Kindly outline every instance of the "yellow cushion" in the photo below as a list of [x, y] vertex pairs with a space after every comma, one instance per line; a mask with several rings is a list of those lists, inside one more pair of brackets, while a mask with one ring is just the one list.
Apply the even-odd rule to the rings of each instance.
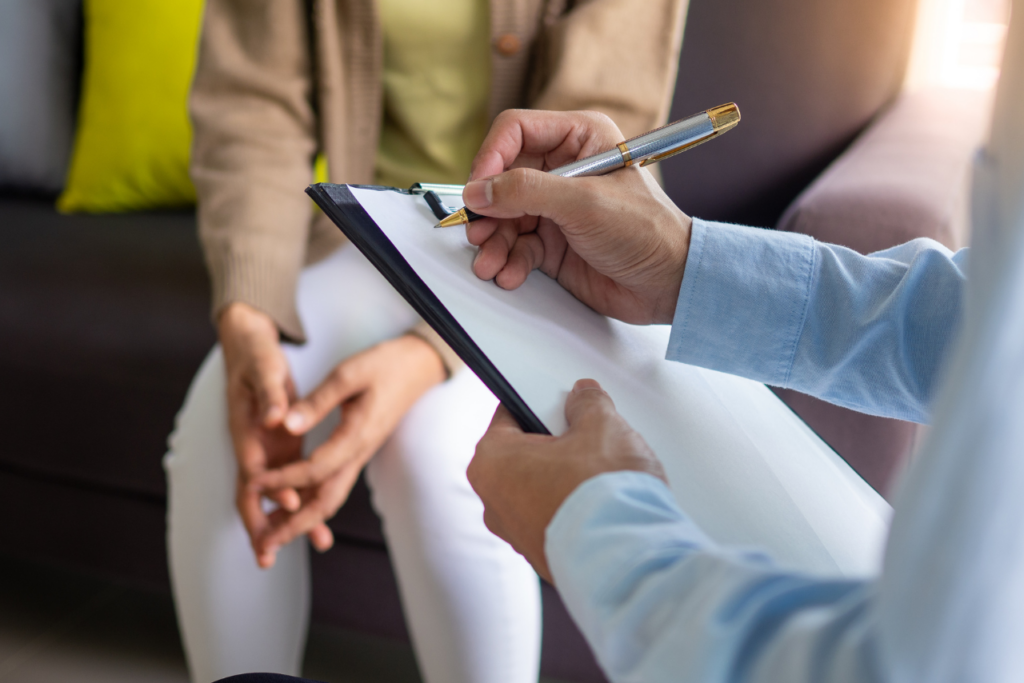
[[187, 97], [194, 69], [203, 0], [85, 0], [85, 68], [74, 150], [64, 191], [56, 204], [61, 212], [117, 212], [195, 204], [195, 193], [187, 171], [192, 133], [187, 114]]

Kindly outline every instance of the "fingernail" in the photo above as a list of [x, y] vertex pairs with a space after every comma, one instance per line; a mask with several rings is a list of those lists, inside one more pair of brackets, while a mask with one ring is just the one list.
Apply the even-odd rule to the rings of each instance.
[[586, 389], [596, 388], [599, 389], [601, 388], [598, 382], [592, 379], [581, 379], [576, 381], [572, 389], [573, 393]]
[[281, 418], [283, 411], [282, 407], [276, 406], [271, 406], [266, 412], [265, 416], [265, 420], [269, 422], [271, 421], [275, 421]]
[[467, 184], [464, 189], [463, 198], [467, 207], [471, 209], [480, 209], [489, 207], [493, 202], [493, 179], [488, 178], [483, 180], [472, 181]]
[[482, 254], [482, 250], [478, 249], [478, 250], [473, 260], [472, 267], [474, 269]]
[[294, 432], [301, 430], [304, 426], [306, 421], [304, 416], [300, 413], [296, 412], [290, 412], [285, 419], [285, 426], [289, 431]]

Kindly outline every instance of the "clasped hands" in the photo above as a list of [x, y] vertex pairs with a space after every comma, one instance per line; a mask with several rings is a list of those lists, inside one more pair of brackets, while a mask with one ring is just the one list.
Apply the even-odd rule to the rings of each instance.
[[[431, 387], [444, 380], [446, 371], [436, 351], [423, 339], [409, 335], [386, 341], [348, 358], [335, 367], [311, 393], [299, 399], [276, 326], [268, 316], [242, 303], [233, 303], [220, 314], [218, 326], [227, 374], [229, 426], [238, 466], [236, 505], [251, 541], [258, 565], [264, 568], [273, 566], [278, 549], [305, 533], [314, 547], [323, 552], [333, 545], [333, 535], [326, 523], [346, 500], [363, 467], [388, 438], [408, 409]], [[303, 437], [340, 405], [342, 416], [333, 432], [304, 459], [302, 455]], [[265, 510], [265, 498], [275, 509]]]
[[[610, 118], [591, 112], [562, 113], [510, 110], [498, 116], [475, 160], [471, 178], [462, 195], [468, 208], [489, 217], [467, 225], [467, 240], [480, 248], [472, 267], [476, 275], [509, 290], [521, 286], [533, 269], [540, 269], [597, 312], [634, 324], [672, 323], [689, 249], [692, 221], [667, 197], [648, 170], [632, 167], [601, 177], [565, 179], [542, 172], [612, 148], [624, 138]], [[545, 531], [558, 508], [581, 483], [604, 472], [638, 470], [665, 479], [663, 468], [647, 445], [616, 411], [612, 400], [594, 380], [578, 380], [566, 402], [567, 432], [560, 437], [525, 434], [506, 409], [500, 405], [469, 466], [468, 477], [484, 504], [487, 527], [523, 554], [543, 578], [552, 581], [544, 551]]]

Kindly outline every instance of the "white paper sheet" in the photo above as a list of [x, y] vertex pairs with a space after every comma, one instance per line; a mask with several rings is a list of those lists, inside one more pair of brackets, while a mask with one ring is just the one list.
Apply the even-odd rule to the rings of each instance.
[[664, 360], [669, 332], [668, 326], [637, 327], [602, 317], [581, 303], [544, 274], [535, 271], [520, 289], [510, 292], [475, 277], [470, 268], [476, 249], [466, 241], [462, 228], [433, 229], [436, 220], [422, 198], [397, 193], [352, 188], [353, 194], [423, 280], [553, 434], [561, 434], [566, 427], [563, 409], [566, 395], [578, 378], [595, 378], [610, 393], [622, 415], [637, 429], [664, 463], [674, 493], [683, 509], [720, 543], [763, 548], [785, 566], [810, 571], [857, 576], [876, 573], [892, 508], [768, 389], [755, 382]]

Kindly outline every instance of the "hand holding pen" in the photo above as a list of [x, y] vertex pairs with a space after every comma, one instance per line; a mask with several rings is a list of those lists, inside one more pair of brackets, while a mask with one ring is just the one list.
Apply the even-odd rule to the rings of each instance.
[[[599, 176], [624, 168], [636, 165], [641, 167], [662, 161], [712, 139], [730, 130], [740, 122], [741, 117], [737, 105], [731, 103], [716, 107], [628, 140], [619, 142], [613, 147], [609, 145], [594, 153], [585, 152], [584, 158], [575, 157], [572, 161], [549, 170], [550, 174], [567, 178]], [[469, 209], [460, 209], [438, 223], [435, 227], [441, 228], [467, 224], [483, 217]], [[502, 115], [507, 118], [519, 114], [520, 110], [511, 110]], [[516, 130], [505, 131], [502, 126], [503, 134], [516, 136]], [[557, 148], [546, 153], [557, 157]], [[492, 127], [492, 133], [498, 126], [499, 118]], [[519, 139], [523, 139], [523, 131], [518, 131]], [[528, 148], [521, 150], [528, 153]]]
[[540, 172], [546, 167], [586, 156], [590, 149], [605, 149], [622, 135], [609, 117], [589, 112], [559, 113], [521, 110], [503, 113], [495, 122], [474, 163], [474, 180], [465, 186], [463, 197], [468, 207], [489, 218], [467, 225], [467, 237], [479, 250], [472, 267], [479, 278], [494, 281], [505, 290], [522, 286], [531, 271], [538, 268], [598, 312], [633, 324], [671, 323], [689, 249], [691, 221], [666, 195], [649, 172], [624, 172], [598, 177], [568, 178]]

